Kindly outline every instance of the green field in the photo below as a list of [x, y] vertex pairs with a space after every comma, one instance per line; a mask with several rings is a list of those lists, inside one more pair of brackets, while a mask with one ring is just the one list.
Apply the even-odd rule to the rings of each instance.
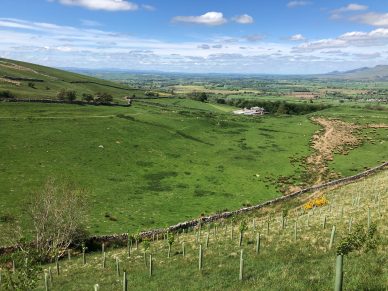
[[[24, 224], [28, 224], [26, 210], [31, 193], [39, 189], [48, 177], [63, 177], [76, 182], [88, 190], [90, 208], [89, 225], [91, 233], [107, 233], [158, 227], [226, 209], [236, 209], [246, 203], [253, 204], [261, 202], [281, 194], [265, 179], [291, 175], [300, 169], [289, 162], [290, 157], [301, 157], [309, 154], [309, 139], [317, 127], [305, 117], [287, 117], [245, 118], [205, 111], [176, 110], [140, 105], [129, 108], [116, 108], [72, 105], [16, 104], [2, 103], [0, 107], [0, 134], [2, 141], [0, 148], [0, 180], [0, 213], [11, 213]], [[116, 221], [108, 220], [107, 215], [114, 217]]]
[[[70, 263], [66, 258], [60, 262], [61, 275], [55, 275], [55, 265], [42, 266], [46, 273], [51, 266], [54, 276], [52, 288], [60, 287], [61, 290], [89, 290], [97, 283], [102, 290], [122, 290], [123, 270], [127, 272], [129, 290], [210, 290], [330, 290], [334, 289], [336, 251], [341, 242], [352, 241], [362, 236], [354, 233], [366, 233], [368, 222], [368, 208], [370, 212], [370, 225], [376, 225], [376, 232], [367, 243], [359, 243], [363, 246], [345, 255], [343, 268], [344, 272], [343, 290], [386, 290], [388, 283], [388, 259], [386, 251], [388, 246], [388, 229], [386, 223], [388, 216], [387, 170], [376, 175], [349, 185], [324, 193], [329, 205], [314, 210], [302, 211], [301, 207], [311, 194], [294, 199], [286, 203], [240, 216], [232, 220], [225, 220], [209, 225], [203, 225], [200, 233], [197, 228], [187, 233], [176, 235], [172, 248], [171, 257], [167, 258], [168, 248], [167, 242], [161, 239], [151, 243], [146, 255], [147, 263], [144, 262], [144, 248], [142, 242], [137, 249], [134, 244], [129, 258], [127, 248], [117, 249], [106, 249], [106, 268], [102, 267], [103, 257], [100, 252], [86, 254], [86, 264], [83, 264], [80, 253], [74, 250]], [[248, 228], [244, 233], [243, 246], [239, 246], [238, 228], [241, 220], [246, 220]], [[243, 280], [239, 281], [240, 249], [244, 250]], [[198, 270], [199, 242], [203, 250], [202, 271]], [[153, 254], [153, 275], [149, 278], [149, 253]], [[333, 225], [336, 227], [332, 248], [329, 247]], [[259, 253], [256, 253], [257, 234], [261, 233]], [[282, 227], [282, 210], [287, 210], [284, 229]], [[42, 279], [38, 284], [37, 290], [43, 290], [44, 283]], [[116, 259], [120, 265], [118, 275], [116, 269]], [[183, 241], [185, 245], [185, 257], [182, 252]], [[207, 235], [210, 240], [206, 247]], [[353, 222], [349, 229], [349, 219]], [[230, 234], [234, 227], [234, 237]], [[362, 232], [355, 231], [359, 226]]]
[[[291, 182], [295, 185], [303, 182], [301, 176], [303, 170], [299, 163], [291, 163], [291, 159], [301, 159], [311, 153], [309, 142], [313, 134], [319, 127], [309, 120], [310, 115], [300, 116], [268, 116], [261, 118], [240, 117], [221, 112], [233, 108], [188, 100], [177, 100], [170, 109], [140, 102], [129, 108], [120, 108], [50, 104], [0, 104], [0, 153], [2, 158], [0, 162], [0, 214], [13, 216], [25, 227], [30, 226], [27, 212], [29, 199], [34, 191], [38, 191], [49, 177], [72, 180], [88, 191], [89, 214], [87, 218], [89, 231], [94, 234], [103, 234], [161, 227], [202, 215], [262, 202], [282, 194], [275, 186], [279, 177], [292, 177]], [[346, 156], [339, 155], [330, 164], [333, 169], [344, 175], [352, 174], [387, 159], [386, 129], [379, 129], [375, 133], [381, 140], [373, 145], [367, 142]], [[383, 113], [368, 112], [370, 123], [384, 119]], [[315, 114], [330, 116], [335, 114], [332, 108]], [[352, 114], [352, 109], [346, 108], [339, 116]], [[164, 100], [160, 103], [172, 103]]]

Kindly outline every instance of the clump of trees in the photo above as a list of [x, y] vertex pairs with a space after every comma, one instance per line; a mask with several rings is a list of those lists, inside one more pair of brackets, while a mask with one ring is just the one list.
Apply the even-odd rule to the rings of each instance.
[[190, 99], [198, 101], [203, 102], [207, 101], [209, 96], [208, 95], [207, 93], [203, 92], [192, 92], [188, 94], [188, 96]]
[[230, 99], [226, 100], [226, 104], [242, 108], [261, 107], [265, 108], [266, 112], [273, 114], [301, 115], [310, 113], [318, 111], [325, 109], [329, 107], [328, 105], [320, 104], [298, 103], [291, 103], [283, 101], [273, 101], [253, 100], [239, 99]]
[[5, 91], [0, 91], [0, 98], [9, 99], [15, 99], [16, 97], [12, 92], [8, 90], [3, 90]]
[[102, 103], [109, 103], [113, 101], [113, 96], [108, 93], [102, 92], [98, 92], [97, 94], [96, 92], [95, 98], [95, 102]]
[[113, 101], [113, 97], [111, 94], [104, 92], [99, 92], [94, 95], [88, 93], [84, 93], [82, 96], [82, 99], [87, 102], [90, 103], [94, 103], [105, 104], [110, 103]]
[[[99, 92], [93, 95], [89, 93], [83, 93], [82, 96], [82, 100], [87, 102], [89, 103], [108, 104], [112, 102], [113, 102], [113, 97], [111, 94], [104, 92]], [[61, 89], [57, 94], [57, 99], [61, 101], [69, 102], [73, 102], [77, 100], [77, 92], [72, 90]]]
[[159, 97], [159, 93], [158, 92], [146, 91], [144, 94], [145, 96], [150, 97]]
[[72, 102], [76, 100], [77, 98], [77, 93], [75, 91], [71, 90], [61, 89], [57, 94], [56, 96], [58, 100], [63, 101]]

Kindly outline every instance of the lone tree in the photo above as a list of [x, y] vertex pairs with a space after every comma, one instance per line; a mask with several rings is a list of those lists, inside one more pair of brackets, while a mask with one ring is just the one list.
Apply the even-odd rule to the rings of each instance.
[[83, 219], [85, 212], [85, 191], [78, 189], [68, 182], [59, 182], [54, 179], [49, 179], [44, 186], [43, 189], [36, 194], [31, 204], [30, 212], [36, 236], [36, 250], [39, 256], [42, 261], [51, 261], [58, 256], [63, 256], [69, 246], [83, 240], [86, 236], [86, 232], [83, 226]]

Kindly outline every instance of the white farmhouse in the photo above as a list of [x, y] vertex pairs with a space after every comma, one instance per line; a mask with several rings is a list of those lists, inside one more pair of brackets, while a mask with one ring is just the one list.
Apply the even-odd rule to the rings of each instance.
[[261, 107], [253, 107], [249, 109], [247, 108], [242, 109], [234, 111], [233, 112], [234, 114], [241, 115], [264, 115], [265, 113], [265, 109]]

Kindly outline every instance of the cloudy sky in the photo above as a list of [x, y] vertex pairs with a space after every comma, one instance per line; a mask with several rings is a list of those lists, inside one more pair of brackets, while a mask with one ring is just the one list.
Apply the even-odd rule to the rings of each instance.
[[299, 74], [320, 73], [388, 63], [388, 0], [367, 0], [356, 2], [337, 0], [273, 0], [135, 0], [131, 1], [117, 0], [1, 0], [0, 19], [0, 57], [20, 60], [58, 67], [101, 68], [116, 68], [132, 70], [155, 70], [181, 72], [267, 73], [272, 74]]

